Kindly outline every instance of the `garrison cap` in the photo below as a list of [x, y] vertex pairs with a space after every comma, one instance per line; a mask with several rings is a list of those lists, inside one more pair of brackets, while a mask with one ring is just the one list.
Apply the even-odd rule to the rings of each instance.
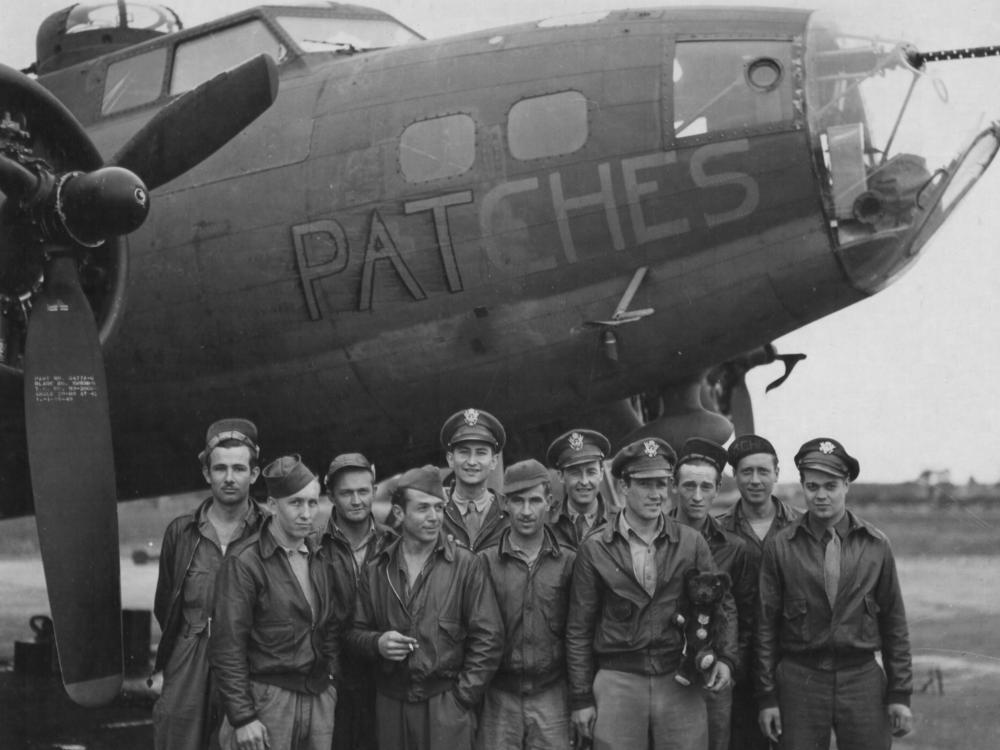
[[262, 472], [270, 498], [278, 499], [292, 496], [318, 478], [304, 463], [298, 453], [277, 458], [265, 467]]
[[735, 438], [728, 448], [728, 460], [734, 471], [736, 470], [739, 462], [748, 455], [761, 454], [769, 454], [777, 458], [777, 453], [773, 445], [766, 439], [754, 434], [745, 434]]
[[800, 470], [811, 469], [853, 481], [858, 476], [860, 469], [858, 460], [847, 453], [842, 444], [831, 438], [819, 437], [804, 443], [794, 457], [795, 466]]
[[241, 418], [225, 418], [212, 423], [206, 432], [205, 447], [199, 454], [199, 460], [203, 462], [207, 459], [213, 449], [223, 442], [229, 440], [236, 440], [248, 447], [255, 459], [259, 456], [258, 433], [256, 425], [249, 420]]
[[610, 442], [607, 437], [597, 431], [585, 429], [574, 429], [556, 438], [549, 446], [547, 452], [547, 460], [550, 466], [560, 470], [579, 464], [594, 461], [601, 461], [607, 457], [611, 450]]
[[548, 470], [538, 461], [534, 459], [528, 459], [511, 465], [504, 471], [503, 492], [507, 496], [520, 492], [551, 480]]
[[367, 470], [374, 476], [374, 471], [371, 464], [365, 456], [359, 453], [347, 453], [337, 455], [330, 463], [325, 479], [327, 488], [330, 489], [333, 480], [336, 474], [345, 469]]
[[724, 447], [713, 441], [699, 437], [692, 437], [685, 442], [677, 459], [677, 467], [684, 463], [697, 460], [706, 462], [715, 467], [720, 479], [727, 462], [728, 454]]
[[396, 490], [414, 489], [439, 498], [445, 500], [444, 492], [439, 469], [432, 465], [426, 465], [422, 467], [410, 469], [402, 474], [395, 482]]
[[655, 437], [635, 441], [622, 448], [615, 456], [612, 463], [612, 476], [619, 478], [627, 477], [638, 478], [653, 478], [669, 476], [676, 462], [676, 453], [666, 441]]
[[506, 441], [506, 433], [498, 419], [486, 411], [470, 408], [455, 413], [445, 421], [440, 434], [440, 441], [444, 450], [451, 450], [457, 443], [473, 441], [491, 444], [498, 453], [502, 450]]

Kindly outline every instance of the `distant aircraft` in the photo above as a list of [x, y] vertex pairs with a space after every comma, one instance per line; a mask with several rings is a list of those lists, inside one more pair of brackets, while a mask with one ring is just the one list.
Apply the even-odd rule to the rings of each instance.
[[116, 500], [190, 489], [201, 427], [220, 416], [243, 415], [259, 422], [266, 455], [297, 449], [318, 466], [336, 450], [364, 450], [388, 473], [440, 457], [436, 425], [456, 409], [477, 405], [501, 416], [512, 437], [507, 460], [533, 455], [556, 433], [583, 423], [623, 441], [656, 434], [675, 444], [694, 433], [725, 441], [733, 428], [753, 428], [744, 377], [750, 367], [782, 359], [787, 372], [801, 355], [777, 355], [771, 340], [878, 291], [898, 277], [990, 164], [1000, 144], [1000, 126], [991, 123], [959, 147], [937, 150], [963, 123], [933, 119], [947, 104], [927, 69], [938, 60], [994, 54], [996, 48], [932, 54], [837, 25], [823, 13], [780, 9], [658, 8], [582, 15], [428, 41], [380, 10], [334, 3], [258, 7], [185, 31], [171, 10], [120, 2], [69, 7], [45, 20], [38, 37], [37, 83], [5, 67], [0, 79], [0, 311], [0, 517], [36, 512], [64, 680], [75, 701], [97, 705], [117, 695], [121, 680]]

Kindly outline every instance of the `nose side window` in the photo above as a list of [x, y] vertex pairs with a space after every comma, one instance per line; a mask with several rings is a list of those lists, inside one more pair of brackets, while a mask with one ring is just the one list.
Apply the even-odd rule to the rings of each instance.
[[673, 67], [674, 115], [674, 137], [681, 138], [742, 134], [748, 131], [774, 129], [792, 124], [794, 120], [791, 42], [775, 40], [692, 40], [677, 42]]

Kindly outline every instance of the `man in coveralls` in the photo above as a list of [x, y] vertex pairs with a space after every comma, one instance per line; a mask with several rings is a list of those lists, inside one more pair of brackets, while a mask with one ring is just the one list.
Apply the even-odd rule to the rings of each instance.
[[163, 671], [163, 689], [153, 709], [154, 747], [158, 750], [193, 750], [207, 747], [221, 717], [216, 696], [209, 679], [208, 647], [215, 581], [224, 556], [234, 544], [252, 535], [260, 526], [262, 515], [249, 496], [250, 487], [257, 478], [259, 453], [257, 428], [250, 420], [233, 418], [216, 421], [207, 429], [205, 449], [199, 454], [203, 475], [213, 494], [194, 511], [171, 521], [163, 538], [153, 610], [162, 631], [154, 671]]

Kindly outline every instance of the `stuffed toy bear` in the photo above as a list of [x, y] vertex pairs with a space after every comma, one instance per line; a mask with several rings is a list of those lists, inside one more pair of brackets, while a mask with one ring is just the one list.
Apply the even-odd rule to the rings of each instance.
[[693, 567], [684, 573], [684, 593], [677, 611], [673, 617], [673, 624], [683, 631], [685, 638], [685, 648], [683, 660], [675, 676], [677, 682], [686, 686], [691, 684], [700, 671], [703, 677], [716, 661], [713, 645], [720, 618], [719, 605], [731, 586], [730, 577], [725, 573], [703, 572]]

